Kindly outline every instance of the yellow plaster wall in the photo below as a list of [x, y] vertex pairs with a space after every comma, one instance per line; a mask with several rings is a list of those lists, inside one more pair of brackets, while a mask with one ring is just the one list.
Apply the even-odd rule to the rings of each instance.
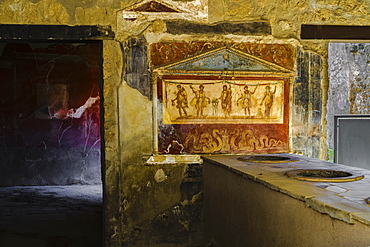
[[141, 164], [143, 155], [148, 155], [152, 154], [153, 147], [152, 113], [152, 102], [135, 89], [133, 89], [124, 82], [120, 85], [119, 92], [119, 113], [121, 145], [121, 151], [122, 163], [127, 164]]
[[45, 0], [37, 2], [17, 0], [6, 0], [0, 4], [2, 10], [0, 13], [0, 19], [2, 24], [42, 24], [67, 24], [69, 19], [69, 14], [64, 6], [56, 0]]
[[119, 198], [121, 192], [121, 188], [120, 184], [121, 180], [121, 162], [120, 147], [118, 109], [118, 89], [121, 79], [122, 65], [122, 57], [120, 43], [112, 40], [103, 42], [103, 75], [104, 85], [103, 90], [104, 96], [103, 100], [104, 110], [104, 147], [105, 151], [104, 154], [103, 175], [105, 179], [104, 194], [104, 208], [105, 230], [106, 246], [117, 246], [122, 242], [121, 227], [121, 223], [120, 225], [122, 215], [119, 213], [121, 206]]
[[271, 0], [253, 0], [249, 1], [235, 0], [209, 0], [209, 22], [230, 21], [267, 20], [269, 20], [273, 29], [273, 35], [283, 37], [299, 37], [300, 24], [315, 24], [338, 25], [365, 25], [370, 23], [369, 8], [370, 8], [368, 0], [320, 0], [316, 1], [304, 0], [279, 0], [275, 1]]
[[116, 11], [119, 7], [120, 3], [116, 0], [81, 0], [83, 1], [65, 0], [61, 1], [55, 0], [5, 0], [0, 3], [0, 7], [3, 11], [0, 11], [0, 19], [2, 24], [34, 24], [57, 25], [107, 25], [114, 26], [115, 22]]
[[[208, 19], [210, 23], [225, 21], [251, 21], [266, 20], [271, 23], [273, 34], [276, 37], [299, 37], [300, 24], [365, 25], [370, 23], [369, 4], [368, 0], [320, 0], [316, 1], [302, 0], [280, 0], [276, 1], [270, 0], [253, 0], [249, 1], [233, 0], [209, 0], [209, 15]], [[75, 25], [108, 25], [117, 28], [117, 32], [126, 27], [120, 25], [116, 27], [116, 23], [122, 13], [120, 11], [135, 3], [131, 1], [107, 0], [84, 0], [80, 1], [68, 0], [63, 1], [57, 0], [5, 0], [0, 3], [1, 10], [0, 19], [2, 24], [52, 24]], [[132, 34], [144, 29], [138, 26], [139, 30], [131, 29]], [[142, 23], [148, 22], [150, 25], [151, 21], [141, 20]]]
[[115, 26], [114, 24], [115, 11], [113, 8], [109, 7], [100, 7], [94, 6], [90, 8], [78, 7], [77, 7], [75, 11], [75, 22], [79, 24], [80, 25], [108, 25]]

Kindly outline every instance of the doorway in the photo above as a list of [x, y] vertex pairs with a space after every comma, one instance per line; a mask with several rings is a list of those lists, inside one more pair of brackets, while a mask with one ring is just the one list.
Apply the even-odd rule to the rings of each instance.
[[[6, 215], [0, 214], [11, 222], [22, 224], [22, 217], [17, 217], [13, 214], [20, 216], [26, 211], [17, 212], [12, 209], [11, 203], [23, 201], [24, 208], [32, 206], [33, 218], [28, 217], [27, 224], [35, 218], [38, 225], [48, 226], [48, 221], [52, 226], [59, 222], [63, 222], [62, 226], [68, 228], [68, 215], [77, 214], [86, 206], [93, 208], [93, 215], [86, 220], [99, 221], [102, 227], [102, 207], [101, 116], [100, 94], [102, 81], [101, 56], [101, 42], [97, 41], [40, 41], [10, 41], [4, 40], [0, 44], [0, 187], [8, 188], [3, 193], [10, 195], [6, 197], [14, 200], [0, 205], [8, 208]], [[71, 237], [60, 235], [47, 236], [60, 241], [71, 241]], [[16, 233], [4, 231], [8, 237]], [[25, 236], [41, 236], [28, 232]], [[50, 202], [55, 202], [56, 207], [50, 206]], [[69, 209], [62, 212], [57, 208]], [[65, 205], [68, 201], [73, 204]], [[49, 203], [49, 207], [42, 203]], [[82, 200], [76, 199], [76, 195]], [[90, 200], [84, 200], [84, 196]], [[83, 218], [87, 215], [79, 215]]]
[[84, 184], [101, 184], [100, 109], [99, 99], [100, 85], [100, 43], [0, 43], [0, 72], [1, 76], [0, 91], [0, 186], [31, 185], [61, 185]]

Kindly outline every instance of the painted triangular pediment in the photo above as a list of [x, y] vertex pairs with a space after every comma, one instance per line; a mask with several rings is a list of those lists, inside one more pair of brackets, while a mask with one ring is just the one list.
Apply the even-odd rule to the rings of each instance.
[[156, 1], [149, 1], [130, 9], [129, 11], [146, 12], [180, 12], [176, 10], [167, 6], [166, 5]]
[[158, 1], [150, 0], [144, 0], [144, 1], [128, 8], [126, 11], [134, 12], [138, 12], [157, 13], [163, 12], [168, 13], [176, 13], [185, 12], [178, 8], [162, 0]]
[[175, 19], [198, 20], [204, 20], [208, 18], [207, 8], [204, 7], [204, 2], [207, 2], [208, 0], [191, 1], [161, 0], [144, 0], [140, 2], [133, 5], [129, 6], [122, 11], [122, 16], [124, 20], [133, 21], [139, 20], [143, 18], [149, 21], [160, 19]]
[[176, 71], [224, 71], [247, 72], [281, 72], [290, 73], [291, 71], [281, 66], [265, 60], [240, 51], [232, 48], [223, 47], [218, 49], [214, 50], [170, 64], [157, 69], [157, 70]]

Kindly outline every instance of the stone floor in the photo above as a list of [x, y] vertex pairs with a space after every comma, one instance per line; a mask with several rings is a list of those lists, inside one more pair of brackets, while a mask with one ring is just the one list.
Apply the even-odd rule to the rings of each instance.
[[0, 247], [102, 247], [102, 185], [74, 185], [72, 186], [33, 186], [11, 187], [0, 187]]

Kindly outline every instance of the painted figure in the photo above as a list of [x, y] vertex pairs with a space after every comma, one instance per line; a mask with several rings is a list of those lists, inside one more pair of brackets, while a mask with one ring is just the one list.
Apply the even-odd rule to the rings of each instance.
[[209, 103], [210, 105], [210, 99], [207, 97], [206, 96], [204, 91], [204, 87], [201, 83], [201, 85], [199, 85], [199, 90], [197, 90], [191, 85], [190, 87], [195, 95], [191, 102], [194, 107], [196, 108], [197, 116], [198, 117], [202, 117], [204, 114], [204, 108], [208, 106]]
[[184, 116], [187, 117], [187, 112], [185, 108], [188, 108], [187, 94], [185, 89], [180, 85], [177, 85], [177, 89], [178, 91], [174, 94], [176, 94], [176, 98], [172, 100], [172, 105], [174, 106], [176, 101], [176, 108], [178, 108], [179, 114], [181, 119], [183, 117], [182, 113], [184, 113]]
[[227, 117], [230, 116], [232, 105], [232, 91], [230, 86], [228, 89], [227, 85], [224, 85], [221, 94], [220, 98], [221, 102], [221, 106], [226, 118]]
[[217, 98], [213, 99], [211, 103], [212, 103], [212, 110], [213, 116], [217, 116], [218, 110], [219, 100], [220, 99]]
[[273, 102], [274, 95], [276, 91], [276, 87], [275, 85], [274, 92], [270, 91], [271, 88], [268, 84], [266, 87], [266, 90], [263, 98], [261, 102], [261, 106], [264, 102], [265, 107], [265, 111], [264, 116], [265, 118], [269, 118], [270, 116], [272, 106]]
[[255, 87], [253, 92], [249, 91], [247, 84], [245, 87], [244, 85], [244, 90], [242, 93], [242, 94], [237, 101], [237, 104], [242, 106], [241, 107], [244, 109], [244, 113], [246, 117], [248, 111], [248, 116], [251, 116], [250, 111], [251, 106], [252, 108], [252, 102], [251, 97], [252, 99], [252, 94], [254, 94], [258, 86]]

